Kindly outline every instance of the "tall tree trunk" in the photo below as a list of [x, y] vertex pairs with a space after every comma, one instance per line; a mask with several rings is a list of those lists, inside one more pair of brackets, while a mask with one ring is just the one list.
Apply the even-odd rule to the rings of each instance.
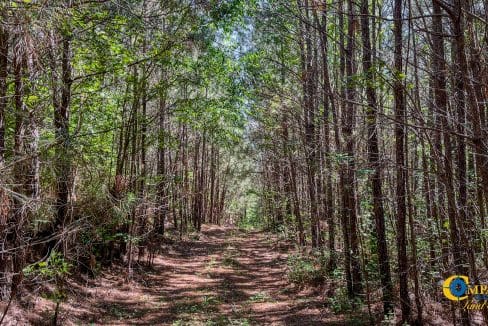
[[283, 116], [282, 125], [283, 141], [285, 149], [285, 153], [287, 160], [287, 167], [289, 170], [289, 175], [285, 175], [285, 178], [289, 176], [290, 180], [290, 188], [291, 196], [293, 204], [293, 214], [295, 218], [297, 231], [298, 235], [298, 241], [301, 246], [305, 246], [305, 241], [304, 228], [300, 208], [300, 204], [297, 185], [297, 177], [296, 164], [294, 159], [291, 153], [289, 141], [289, 136], [287, 120], [285, 116]]
[[[453, 182], [452, 163], [452, 156], [451, 128], [448, 119], [448, 104], [445, 55], [443, 38], [442, 15], [441, 9], [437, 1], [433, 0], [432, 39], [432, 64], [434, 72], [432, 77], [433, 81], [435, 117], [435, 123], [439, 128], [443, 130], [442, 136], [445, 147], [444, 152], [441, 143], [441, 132], [436, 131], [434, 149], [438, 173], [445, 190], [445, 197], [447, 197], [447, 213], [449, 221], [449, 229], [452, 251], [456, 266], [460, 260], [459, 236], [457, 225], [457, 213]], [[441, 223], [440, 232], [441, 232], [446, 219], [442, 208], [445, 204], [444, 192], [438, 181], [437, 187], [439, 195], [439, 200], [435, 207]], [[447, 268], [447, 255], [446, 248], [442, 245], [443, 261], [444, 268]], [[459, 269], [455, 271], [462, 273]]]
[[156, 230], [159, 235], [164, 235], [165, 229], [165, 219], [168, 212], [168, 194], [166, 190], [169, 186], [166, 174], [166, 146], [165, 142], [166, 136], [165, 137], [166, 128], [165, 124], [166, 108], [166, 93], [160, 97], [158, 133], [158, 163], [157, 165], [158, 175], [160, 179], [158, 185], [158, 202], [159, 208], [157, 212]]
[[366, 110], [366, 119], [368, 130], [368, 160], [370, 165], [374, 172], [371, 177], [371, 185], [373, 201], [373, 212], [375, 220], [375, 225], [378, 255], [379, 270], [383, 294], [383, 304], [384, 314], [390, 313], [393, 308], [392, 302], [393, 298], [393, 291], [388, 250], [387, 244], [383, 202], [380, 156], [378, 142], [378, 132], [376, 120], [377, 116], [377, 105], [376, 92], [374, 88], [375, 75], [372, 64], [372, 54], [370, 36], [368, 0], [362, 0], [361, 7], [361, 25], [363, 44], [363, 69], [366, 82], [366, 92], [368, 103]]
[[[29, 182], [32, 181], [29, 175], [29, 163], [30, 159], [26, 160], [24, 155], [30, 155], [25, 150], [25, 145], [30, 141], [26, 138], [27, 128], [27, 109], [23, 101], [24, 93], [24, 74], [26, 61], [23, 53], [17, 54], [16, 52], [13, 58], [14, 82], [15, 131], [14, 136], [14, 157], [20, 161], [14, 168], [14, 175], [15, 181], [14, 191], [24, 195], [28, 198], [33, 195], [29, 188], [30, 188]], [[20, 197], [14, 196], [14, 209], [13, 218], [11, 222], [14, 228], [10, 235], [11, 248], [15, 248], [11, 258], [12, 264], [11, 296], [15, 296], [23, 277], [22, 270], [25, 262], [25, 249], [23, 249], [25, 240], [25, 225], [27, 221], [27, 212], [30, 203], [25, 201]]]
[[[339, 178], [339, 182], [338, 186], [340, 191], [341, 220], [343, 241], [344, 263], [344, 267], [346, 278], [348, 296], [353, 298], [354, 294], [351, 270], [350, 230], [348, 221], [347, 178], [347, 164], [341, 161], [340, 165]], [[339, 9], [338, 22], [339, 26], [339, 68], [338, 74], [341, 78], [336, 78], [336, 82], [341, 91], [341, 98], [346, 100], [346, 88], [341, 80], [345, 77], [345, 68], [346, 64], [345, 60], [346, 54], [345, 46], [344, 19], [344, 1], [339, 1]], [[343, 124], [345, 107], [345, 101], [341, 101], [340, 110], [336, 110], [333, 105], [332, 110], [336, 149], [339, 153], [343, 152], [346, 146], [341, 143], [340, 130], [343, 134], [344, 132]], [[343, 142], [347, 142], [346, 138]]]
[[211, 143], [210, 156], [210, 186], [209, 193], [210, 191], [209, 198], [209, 217], [208, 219], [210, 223], [214, 223], [215, 201], [215, 181], [217, 172], [216, 169], [216, 162], [217, 156], [215, 143], [213, 142]]
[[330, 272], [335, 269], [336, 265], [335, 236], [335, 221], [334, 197], [332, 179], [332, 172], [330, 134], [330, 125], [329, 118], [331, 115], [331, 111], [335, 111], [335, 101], [331, 87], [328, 63], [328, 47], [327, 24], [327, 5], [324, 1], [322, 12], [322, 18], [318, 25], [320, 29], [321, 47], [323, 82], [322, 92], [324, 109], [323, 116], [324, 150], [325, 188], [325, 212], [327, 217], [328, 227], [328, 243], [330, 256], [327, 268]]
[[310, 216], [310, 222], [312, 242], [312, 247], [318, 247], [320, 236], [319, 231], [318, 214], [316, 188], [316, 163], [315, 120], [315, 105], [314, 101], [315, 93], [313, 78], [313, 61], [312, 36], [311, 23], [309, 11], [310, 10], [308, 0], [302, 2], [298, 0], [298, 6], [301, 13], [303, 8], [303, 15], [301, 14], [299, 23], [301, 34], [299, 38], [299, 42], [301, 54], [302, 82], [303, 94], [303, 105], [305, 140], [305, 149], [308, 193], [310, 202], [309, 208]]
[[[7, 103], [7, 85], [8, 63], [9, 41], [9, 33], [7, 27], [2, 23], [0, 26], [0, 163], [3, 163], [5, 150], [5, 111]], [[2, 14], [0, 17], [4, 18]]]
[[[0, 23], [0, 167], [4, 167], [5, 139], [5, 112], [7, 104], [7, 86], [8, 64], [9, 40], [9, 35], [7, 27], [2, 23]], [[6, 235], [8, 226], [9, 212], [10, 201], [5, 191], [1, 189], [0, 194], [0, 239]], [[9, 300], [8, 277], [8, 256], [2, 253], [0, 256], [0, 300]], [[1, 179], [0, 183], [4, 183], [6, 181]], [[0, 15], [3, 21], [3, 15]]]
[[[61, 73], [61, 97], [59, 101], [56, 100], [57, 94], [53, 94], [54, 100], [54, 117], [55, 135], [59, 144], [56, 148], [57, 165], [56, 172], [56, 187], [57, 191], [56, 208], [57, 210], [56, 215], [55, 228], [63, 227], [68, 222], [69, 202], [69, 197], [71, 180], [71, 162], [69, 124], [72, 79], [71, 74], [71, 36], [64, 34], [62, 38], [61, 46], [62, 50]], [[58, 92], [55, 87], [52, 92]]]
[[402, 20], [403, 4], [401, 0], [395, 0], [394, 5], [394, 70], [395, 78], [393, 87], [395, 106], [395, 117], [396, 123], [395, 127], [396, 159], [396, 193], [397, 215], [397, 241], [400, 296], [402, 315], [402, 323], [411, 321], [411, 304], [408, 291], [408, 261], [407, 250], [406, 227], [406, 204], [405, 200], [406, 194], [405, 146], [405, 127], [406, 107], [402, 74], [403, 68], [403, 37]]
[[352, 82], [355, 74], [354, 60], [355, 50], [355, 38], [356, 20], [354, 6], [354, 1], [348, 0], [348, 20], [347, 43], [345, 50], [345, 64], [346, 82], [344, 111], [342, 119], [343, 133], [345, 141], [346, 167], [343, 189], [344, 206], [346, 213], [348, 233], [350, 248], [351, 277], [352, 285], [349, 296], [357, 296], [362, 290], [362, 285], [361, 266], [359, 254], [359, 246], [356, 195], [355, 156], [355, 142], [353, 132], [356, 117], [355, 106], [356, 91]]

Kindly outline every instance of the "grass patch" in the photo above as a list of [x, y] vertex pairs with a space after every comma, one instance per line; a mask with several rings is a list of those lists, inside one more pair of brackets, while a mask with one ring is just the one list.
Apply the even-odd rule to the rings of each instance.
[[138, 310], [128, 309], [124, 307], [117, 305], [111, 305], [108, 309], [108, 313], [112, 316], [113, 316], [120, 320], [124, 319], [139, 318], [143, 316], [145, 314], [144, 311]]
[[193, 301], [187, 299], [183, 301], [177, 303], [173, 306], [173, 310], [178, 314], [192, 314], [213, 312], [217, 310], [216, 306], [220, 304], [221, 302], [220, 298], [212, 296], [203, 296], [201, 302]]
[[213, 269], [217, 264], [217, 262], [215, 258], [213, 256], [208, 262], [206, 265], [205, 269], [208, 271], [209, 270]]
[[210, 296], [204, 296], [202, 302], [202, 307], [216, 306], [222, 303], [221, 299], [218, 297], [213, 296], [209, 295]]
[[222, 265], [225, 267], [235, 268], [239, 268], [240, 264], [234, 257], [235, 256], [228, 252], [226, 252], [222, 260]]
[[263, 302], [270, 302], [274, 299], [265, 292], [260, 292], [252, 296], [248, 299], [248, 302], [254, 303]]
[[205, 324], [205, 326], [226, 326], [230, 325], [239, 326], [250, 326], [251, 324], [249, 320], [245, 318], [234, 318], [226, 316], [220, 315], [208, 321]]
[[286, 295], [293, 294], [294, 292], [294, 290], [293, 289], [289, 287], [284, 287], [286, 288], [283, 288], [279, 290], [280, 294]]

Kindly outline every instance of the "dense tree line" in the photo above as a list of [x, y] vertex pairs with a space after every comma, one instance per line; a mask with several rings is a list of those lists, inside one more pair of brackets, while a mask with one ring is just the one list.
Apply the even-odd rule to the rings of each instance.
[[[484, 1], [370, 1], [323, 1], [299, 0], [294, 3], [283, 1], [266, 1], [259, 6], [254, 30], [255, 52], [247, 58], [248, 69], [257, 95], [255, 118], [259, 124], [254, 136], [260, 148], [264, 195], [263, 213], [272, 227], [286, 225], [293, 228], [297, 243], [309, 245], [327, 254], [329, 271], [342, 266], [349, 298], [360, 298], [377, 286], [381, 287], [384, 313], [392, 312], [395, 301], [400, 303], [403, 322], [422, 324], [425, 302], [435, 297], [436, 282], [452, 274], [469, 275], [478, 281], [487, 263], [485, 230], [488, 162], [487, 114], [487, 7]], [[467, 312], [461, 309], [458, 316], [464, 325], [470, 322]]]
[[227, 159], [233, 152], [242, 132], [243, 118], [239, 68], [233, 60], [231, 34], [233, 25], [241, 19], [242, 3], [235, 1], [206, 2], [184, 1], [3, 1], [0, 5], [0, 157], [1, 164], [0, 271], [1, 299], [8, 300], [15, 297], [26, 267], [58, 253], [83, 270], [94, 270], [98, 263], [108, 264], [122, 257], [128, 266], [127, 277], [131, 277], [133, 264], [158, 250], [153, 243], [165, 234], [165, 222], [181, 236], [191, 231], [199, 231], [203, 222], [221, 223], [226, 213], [230, 182], [234, 170]]

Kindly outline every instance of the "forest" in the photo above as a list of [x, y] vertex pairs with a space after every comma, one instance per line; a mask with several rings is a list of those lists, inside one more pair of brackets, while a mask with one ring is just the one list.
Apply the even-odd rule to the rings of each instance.
[[486, 0], [0, 0], [0, 325], [311, 325], [488, 325], [488, 5]]

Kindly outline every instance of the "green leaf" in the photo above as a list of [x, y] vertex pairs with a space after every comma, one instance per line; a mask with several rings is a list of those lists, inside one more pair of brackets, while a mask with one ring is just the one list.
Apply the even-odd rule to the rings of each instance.
[[447, 229], [449, 229], [450, 224], [448, 220], [447, 220], [443, 223], [443, 227]]

